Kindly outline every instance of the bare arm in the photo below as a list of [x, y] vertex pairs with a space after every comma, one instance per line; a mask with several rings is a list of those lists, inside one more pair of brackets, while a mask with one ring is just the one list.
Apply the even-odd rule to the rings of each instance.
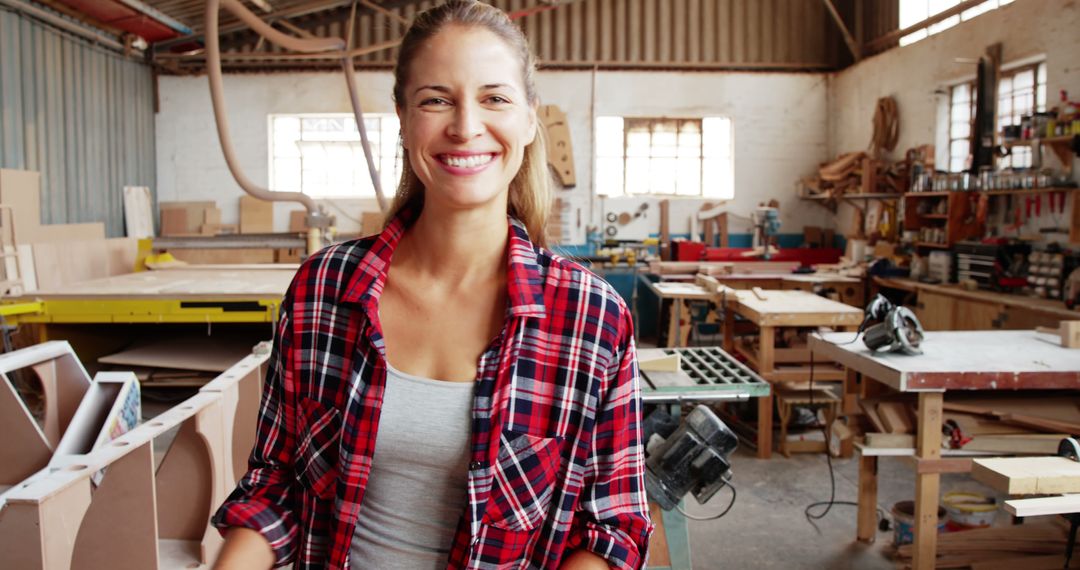
[[605, 559], [587, 550], [582, 549], [574, 552], [564, 560], [560, 567], [560, 570], [607, 570], [611, 569]]
[[251, 529], [240, 527], [233, 527], [228, 530], [225, 536], [225, 543], [214, 565], [212, 570], [250, 569], [254, 568], [269, 569], [274, 565], [275, 557], [269, 543], [261, 534]]

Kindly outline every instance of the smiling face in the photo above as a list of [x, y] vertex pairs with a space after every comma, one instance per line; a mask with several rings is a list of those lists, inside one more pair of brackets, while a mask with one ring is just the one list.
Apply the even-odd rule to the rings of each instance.
[[425, 188], [425, 207], [458, 210], [490, 207], [506, 213], [507, 189], [520, 168], [526, 147], [537, 136], [535, 106], [529, 102], [522, 76], [522, 64], [508, 45], [497, 35], [483, 28], [448, 25], [421, 45], [411, 63], [403, 101], [399, 101], [398, 114], [401, 120], [402, 136], [411, 167]]

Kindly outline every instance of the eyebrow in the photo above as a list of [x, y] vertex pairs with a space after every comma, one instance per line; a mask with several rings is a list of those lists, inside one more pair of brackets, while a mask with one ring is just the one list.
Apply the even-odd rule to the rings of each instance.
[[[441, 85], [425, 85], [416, 89], [413, 94], [415, 94], [423, 90], [428, 89], [443, 93], [449, 93], [451, 88]], [[506, 88], [513, 88], [511, 84], [498, 83], [494, 84], [487, 84], [482, 86], [480, 90], [488, 90]]]

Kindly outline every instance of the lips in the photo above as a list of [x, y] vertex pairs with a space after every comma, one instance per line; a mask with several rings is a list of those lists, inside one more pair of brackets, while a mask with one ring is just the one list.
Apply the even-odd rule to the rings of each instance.
[[437, 157], [440, 162], [448, 166], [455, 168], [462, 168], [469, 169], [476, 168], [489, 164], [494, 158], [496, 154], [490, 153], [480, 153], [476, 154], [469, 154], [465, 155], [459, 154], [441, 154]]

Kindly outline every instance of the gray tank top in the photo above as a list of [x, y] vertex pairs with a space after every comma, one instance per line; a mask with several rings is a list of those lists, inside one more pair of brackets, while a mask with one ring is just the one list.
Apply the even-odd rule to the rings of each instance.
[[388, 367], [386, 386], [369, 478], [351, 544], [350, 569], [406, 570], [445, 569], [454, 534], [466, 507], [471, 414], [475, 383], [439, 381], [410, 375]]

